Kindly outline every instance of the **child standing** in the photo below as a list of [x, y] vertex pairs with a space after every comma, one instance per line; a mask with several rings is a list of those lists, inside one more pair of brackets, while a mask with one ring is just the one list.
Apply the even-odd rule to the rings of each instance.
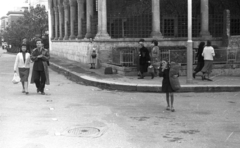
[[93, 47], [92, 52], [90, 56], [92, 56], [90, 58], [90, 62], [91, 66], [90, 69], [95, 69], [96, 67], [97, 56], [96, 47]]
[[[159, 70], [159, 76], [162, 77], [163, 77], [162, 84], [162, 92], [164, 92], [166, 93], [166, 97], [167, 105], [166, 110], [171, 110], [173, 112], [175, 111], [174, 106], [173, 108], [174, 98], [174, 92], [179, 89], [180, 89], [180, 85], [178, 79], [178, 71], [177, 73], [175, 69], [175, 72], [170, 71], [171, 66], [170, 65], [170, 64], [165, 61], [162, 61], [161, 66]], [[171, 103], [169, 98], [169, 97], [171, 97]]]

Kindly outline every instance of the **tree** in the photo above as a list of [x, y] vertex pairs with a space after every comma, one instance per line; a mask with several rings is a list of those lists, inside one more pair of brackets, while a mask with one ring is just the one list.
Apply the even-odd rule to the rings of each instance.
[[35, 7], [30, 7], [30, 10], [24, 12], [24, 17], [23, 22], [27, 27], [28, 25], [28, 29], [26, 33], [27, 37], [31, 39], [35, 37], [34, 36], [38, 35], [42, 36], [48, 29], [48, 15], [46, 9], [44, 5], [38, 5], [34, 8]]
[[5, 41], [12, 45], [14, 47], [18, 47], [21, 45], [23, 38], [27, 38], [29, 40], [35, 39], [36, 35], [42, 36], [48, 29], [48, 15], [44, 5], [37, 5], [35, 8], [31, 6], [29, 11], [24, 11], [24, 15], [23, 18], [22, 18], [16, 22], [12, 22], [10, 26], [7, 28], [3, 34]]
[[3, 37], [5, 41], [6, 42], [10, 45], [15, 48], [17, 48], [21, 45], [22, 41], [26, 34], [27, 28], [28, 27], [24, 25], [22, 21], [23, 20], [19, 20], [16, 22], [12, 22], [10, 26], [7, 28], [6, 29], [4, 33], [3, 32]]

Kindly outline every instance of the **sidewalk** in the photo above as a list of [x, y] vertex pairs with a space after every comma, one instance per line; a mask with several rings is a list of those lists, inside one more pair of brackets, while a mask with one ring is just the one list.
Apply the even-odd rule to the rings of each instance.
[[[90, 68], [80, 64], [80, 63], [63, 58], [61, 58], [55, 55], [51, 55], [50, 67], [54, 70], [65, 75], [69, 79], [81, 84], [94, 86], [99, 87], [103, 89], [107, 89], [125, 91], [151, 92], [161, 92], [161, 88], [162, 78], [160, 77], [156, 77], [152, 80], [150, 77], [146, 77], [143, 79], [137, 79], [137, 76], [123, 76], [118, 74], [104, 75], [104, 68], [96, 69], [88, 69]], [[228, 76], [212, 76], [213, 82], [206, 81], [202, 81], [200, 76], [196, 76], [196, 79], [193, 80], [193, 84], [186, 84], [186, 76], [180, 76], [179, 79], [182, 87], [179, 92], [223, 92], [236, 91], [240, 91], [240, 77]]]

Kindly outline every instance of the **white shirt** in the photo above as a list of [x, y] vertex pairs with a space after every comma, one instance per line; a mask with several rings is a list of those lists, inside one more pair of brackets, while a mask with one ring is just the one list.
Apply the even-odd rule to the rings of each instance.
[[25, 61], [24, 63], [23, 54], [21, 52], [17, 54], [15, 61], [14, 67], [14, 71], [17, 71], [17, 68], [30, 68], [30, 64], [31, 60], [30, 58], [30, 54], [28, 53], [25, 54]]
[[204, 58], [204, 60], [213, 60], [213, 58], [215, 55], [214, 48], [211, 46], [208, 46], [204, 47], [202, 55]]

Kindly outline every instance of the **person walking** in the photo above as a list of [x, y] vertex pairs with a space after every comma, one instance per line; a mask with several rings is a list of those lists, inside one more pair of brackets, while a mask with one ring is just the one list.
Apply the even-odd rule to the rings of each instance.
[[205, 42], [201, 42], [198, 47], [198, 49], [196, 57], [198, 59], [196, 68], [194, 69], [193, 78], [195, 79], [197, 73], [201, 71], [204, 66], [204, 56], [203, 58], [202, 54], [205, 44]]
[[[162, 84], [162, 92], [165, 92], [166, 94], [166, 99], [167, 105], [166, 110], [172, 110], [170, 111], [175, 112], [175, 110], [173, 106], [174, 100], [174, 92], [180, 89], [180, 87], [181, 87], [178, 79], [179, 75], [179, 66], [177, 64], [173, 63], [169, 64], [168, 62], [164, 61], [162, 61], [161, 64], [159, 71], [159, 76], [162, 77], [163, 77]], [[169, 98], [169, 97], [171, 97], [171, 103]]]
[[[202, 71], [203, 75], [202, 76], [202, 80], [205, 80], [212, 81], [209, 76], [210, 76], [210, 74], [212, 71], [213, 62], [213, 58], [215, 55], [214, 49], [211, 45], [211, 41], [207, 41], [207, 45], [204, 47], [202, 55], [204, 58], [204, 66], [201, 71]], [[206, 77], [207, 75], [207, 79]]]
[[157, 74], [157, 70], [160, 65], [160, 60], [161, 62], [160, 55], [160, 50], [158, 46], [158, 42], [155, 40], [153, 40], [152, 43], [153, 49], [152, 47], [151, 54], [151, 65], [153, 66], [154, 70], [154, 74]]
[[[150, 57], [148, 49], [144, 46], [144, 39], [140, 39], [139, 42], [139, 44], [141, 48], [139, 50], [139, 65], [140, 75], [138, 79], [144, 79], [144, 73], [148, 71], [148, 66], [149, 66], [151, 62], [150, 61]], [[151, 72], [152, 79], [154, 78], [154, 74], [152, 73]]]
[[45, 88], [45, 84], [49, 85], [50, 83], [49, 79], [49, 75], [47, 61], [49, 61], [50, 57], [49, 52], [47, 49], [43, 48], [42, 40], [41, 39], [37, 39], [39, 40], [36, 40], [36, 44], [37, 48], [33, 49], [31, 56], [31, 60], [34, 62], [33, 67], [31, 82], [32, 84], [35, 83], [37, 89], [37, 93], [41, 92], [42, 95], [45, 95], [44, 88]]
[[30, 68], [30, 64], [31, 60], [30, 57], [30, 53], [27, 52], [27, 46], [26, 44], [22, 44], [20, 50], [20, 51], [17, 55], [15, 60], [14, 69], [14, 73], [17, 73], [17, 70], [21, 79], [22, 86], [23, 90], [22, 88], [22, 93], [26, 93], [27, 96], [29, 94], [28, 89], [28, 81]]

